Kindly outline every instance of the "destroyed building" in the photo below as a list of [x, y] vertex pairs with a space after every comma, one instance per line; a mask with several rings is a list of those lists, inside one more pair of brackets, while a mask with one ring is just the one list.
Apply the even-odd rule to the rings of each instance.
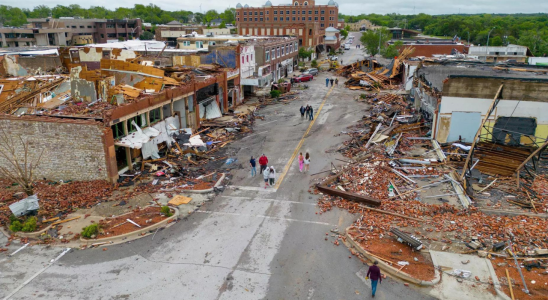
[[[196, 130], [204, 121], [220, 117], [241, 102], [239, 91], [239, 61], [236, 57], [238, 45], [228, 49], [214, 49], [195, 58], [199, 61], [194, 67], [181, 63], [159, 68], [152, 66], [157, 56], [145, 57], [135, 51], [117, 48], [85, 47], [60, 48], [61, 70], [43, 75], [23, 73], [26, 69], [9, 56], [2, 57], [10, 61], [9, 68], [11, 72], [2, 72], [5, 78], [0, 81], [0, 125], [11, 138], [25, 137], [32, 141], [32, 147], [35, 151], [44, 150], [42, 162], [36, 170], [36, 177], [54, 180], [103, 180], [116, 181], [121, 173], [132, 170], [138, 162], [151, 158], [159, 158], [158, 153], [164, 151], [174, 142], [173, 135]], [[0, 163], [5, 164], [5, 160], [0, 159]], [[62, 73], [66, 69], [70, 74]]]

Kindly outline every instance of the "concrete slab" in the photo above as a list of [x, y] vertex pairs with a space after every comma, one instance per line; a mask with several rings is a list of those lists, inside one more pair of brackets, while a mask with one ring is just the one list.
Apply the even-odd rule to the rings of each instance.
[[[492, 299], [498, 299], [493, 290], [487, 290], [492, 286], [488, 283], [491, 275], [490, 268], [491, 262], [487, 259], [472, 255], [457, 254], [453, 253], [434, 251], [430, 251], [435, 266], [442, 266], [442, 281], [430, 291], [429, 294], [440, 299], [448, 300], [477, 299], [487, 300]], [[458, 282], [457, 277], [449, 275], [456, 269], [471, 271], [470, 277], [462, 280], [462, 282]], [[466, 264], [462, 264], [463, 261], [470, 261]], [[481, 281], [475, 280], [476, 275]]]

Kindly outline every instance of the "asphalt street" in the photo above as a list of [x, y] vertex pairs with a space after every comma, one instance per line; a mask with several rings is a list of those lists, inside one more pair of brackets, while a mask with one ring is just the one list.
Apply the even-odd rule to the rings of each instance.
[[[154, 239], [150, 236], [131, 242], [102, 249], [74, 250], [51, 262], [63, 252], [63, 248], [30, 247], [0, 262], [0, 298], [19, 299], [216, 299], [370, 299], [370, 285], [362, 278], [367, 266], [349, 252], [345, 245], [335, 246], [332, 238], [325, 242], [326, 233], [335, 228], [343, 230], [358, 217], [337, 209], [320, 215], [316, 206], [317, 197], [308, 192], [309, 186], [327, 174], [310, 175], [330, 169], [331, 163], [340, 166], [342, 157], [336, 150], [348, 136], [339, 134], [348, 126], [361, 119], [367, 106], [353, 99], [360, 93], [343, 88], [342, 80], [339, 87], [325, 87], [325, 79], [331, 73], [320, 73], [300, 95], [301, 99], [285, 104], [270, 105], [258, 112], [266, 117], [256, 122], [253, 133], [247, 137], [229, 144], [229, 152], [234, 153], [241, 167], [231, 170], [231, 186], [192, 214], [167, 229], [158, 232]], [[388, 278], [378, 288], [377, 299], [430, 299], [418, 289]], [[278, 172], [278, 181], [275, 187], [264, 188], [262, 176], [251, 177], [247, 163], [251, 155], [258, 156], [264, 152]], [[309, 174], [299, 172], [296, 154], [310, 152], [312, 162]], [[307, 104], [312, 105], [317, 115], [313, 123], [300, 117], [299, 107]], [[354, 47], [340, 57], [346, 63], [359, 58], [363, 53]], [[359, 40], [359, 33], [351, 33], [356, 36], [354, 46]]]

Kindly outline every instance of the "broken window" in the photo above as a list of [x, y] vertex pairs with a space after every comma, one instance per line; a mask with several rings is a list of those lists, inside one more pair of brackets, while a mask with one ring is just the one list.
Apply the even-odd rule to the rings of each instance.
[[124, 137], [124, 129], [123, 122], [119, 122], [111, 126], [111, 128], [113, 132], [113, 137], [115, 140], [120, 138]]
[[150, 124], [153, 124], [161, 120], [161, 109], [159, 108], [157, 108], [150, 111], [149, 112], [149, 120]]
[[493, 130], [492, 141], [495, 143], [516, 146], [522, 144], [528, 144], [535, 143], [534, 137], [537, 125], [536, 119], [532, 118], [514, 117], [500, 117], [496, 120]]
[[131, 133], [136, 132], [137, 130], [133, 123], [134, 123], [141, 128], [146, 127], [147, 125], [147, 123], [146, 114], [141, 114], [129, 119], [128, 120], [128, 132]]

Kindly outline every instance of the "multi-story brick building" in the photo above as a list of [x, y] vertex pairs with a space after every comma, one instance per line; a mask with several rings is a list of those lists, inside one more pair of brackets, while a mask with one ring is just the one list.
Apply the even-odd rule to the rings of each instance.
[[246, 35], [270, 36], [287, 35], [298, 36], [299, 46], [314, 49], [318, 52], [324, 51], [324, 41], [325, 29], [338, 26], [338, 4], [332, 0], [325, 5], [316, 5], [315, 0], [293, 0], [293, 4], [285, 4], [274, 6], [268, 0], [263, 7], [249, 7], [247, 4], [243, 6], [239, 3], [236, 7], [236, 24], [238, 28], [239, 34]]

